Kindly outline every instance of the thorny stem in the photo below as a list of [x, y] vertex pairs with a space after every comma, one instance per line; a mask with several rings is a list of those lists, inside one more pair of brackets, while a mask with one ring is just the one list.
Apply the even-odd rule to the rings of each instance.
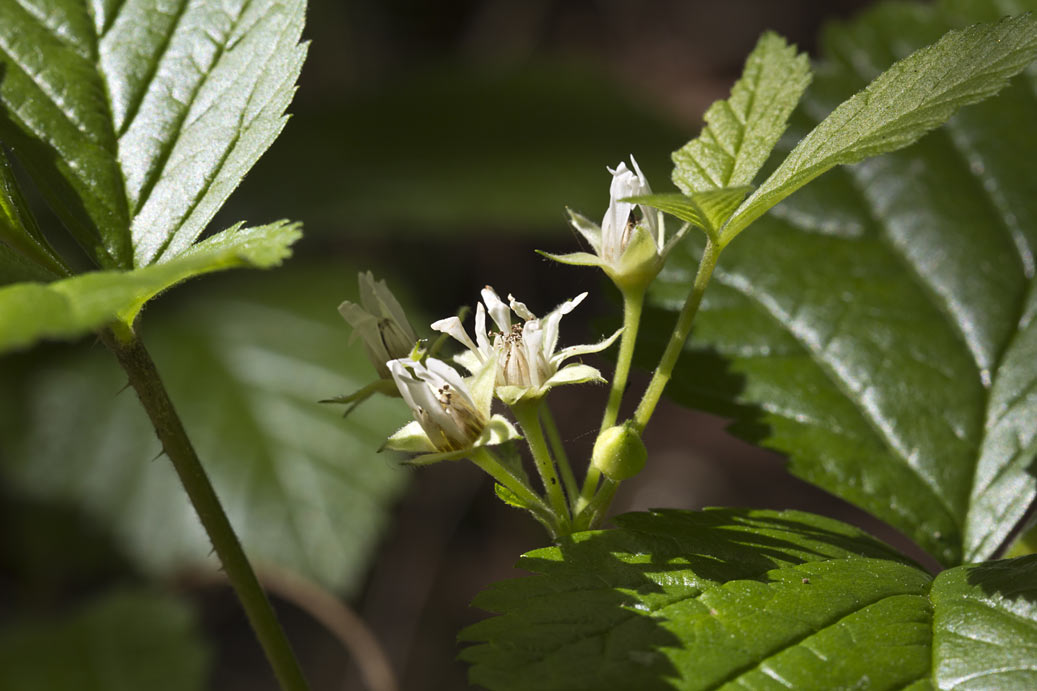
[[630, 369], [640, 322], [644, 298], [644, 288], [623, 289], [624, 317], [623, 329], [617, 363], [612, 381], [612, 385], [606, 409], [604, 413], [599, 433], [615, 425], [626, 386]]
[[293, 651], [224, 511], [204, 469], [169, 398], [154, 363], [144, 345], [130, 329], [120, 329], [118, 334], [112, 330], [102, 332], [102, 339], [115, 355], [128, 377], [152, 423], [159, 438], [216, 552], [283, 691], [304, 691], [309, 689]]
[[642, 431], [651, 417], [671, 376], [675, 365], [682, 351], [705, 291], [716, 265], [721, 250], [711, 240], [707, 240], [691, 292], [686, 300], [664, 353], [636, 410], [633, 418], [638, 430]]
[[579, 487], [576, 480], [563, 442], [546, 398], [542, 404], [540, 411], [542, 420], [552, 452], [558, 464], [563, 484], [571, 505], [575, 510], [575, 505], [579, 492]]
[[487, 449], [483, 447], [479, 447], [472, 450], [469, 459], [492, 477], [501, 485], [515, 494], [521, 501], [525, 503], [534, 517], [545, 526], [552, 538], [557, 537], [560, 532], [553, 519], [553, 513], [546, 503], [521, 480], [510, 473], [498, 459]]
[[568, 534], [571, 530], [571, 520], [568, 506], [541, 428], [538, 411], [540, 404], [540, 400], [521, 400], [513, 405], [512, 409], [521, 427], [533, 457], [535, 465], [544, 485], [549, 502], [557, 520], [560, 534]]

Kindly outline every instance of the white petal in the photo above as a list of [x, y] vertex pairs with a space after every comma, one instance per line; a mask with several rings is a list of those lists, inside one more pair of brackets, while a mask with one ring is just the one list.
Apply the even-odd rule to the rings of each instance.
[[559, 324], [561, 317], [571, 312], [587, 297], [588, 293], [584, 292], [576, 297], [561, 304], [553, 310], [541, 320], [541, 324], [543, 331], [543, 343], [542, 347], [546, 357], [550, 358], [556, 348], [559, 336]]
[[476, 351], [466, 350], [454, 356], [453, 360], [462, 366], [471, 374], [476, 374], [483, 366], [486, 363]]
[[508, 296], [510, 308], [521, 318], [527, 320], [534, 320], [538, 317], [531, 312], [525, 304], [516, 300], [513, 295], [509, 294]]
[[470, 339], [458, 317], [452, 316], [432, 323], [430, 326], [433, 330], [450, 335], [455, 339], [471, 350], [478, 350], [476, 344]]
[[477, 303], [475, 322], [475, 334], [479, 352], [484, 356], [492, 350], [492, 346], [489, 340], [486, 329], [486, 312], [483, 303]]
[[375, 296], [375, 291], [374, 286], [375, 280], [371, 271], [358, 273], [358, 281], [359, 295], [361, 304], [365, 309], [373, 314], [378, 312], [378, 302]]
[[506, 332], [510, 330], [511, 323], [510, 314], [510, 308], [504, 303], [500, 299], [491, 286], [485, 286], [481, 293], [482, 298], [491, 317], [501, 332]]
[[602, 232], [600, 227], [582, 215], [571, 210], [568, 210], [570, 218], [570, 223], [587, 241], [595, 253], [600, 253], [601, 247], [601, 238]]

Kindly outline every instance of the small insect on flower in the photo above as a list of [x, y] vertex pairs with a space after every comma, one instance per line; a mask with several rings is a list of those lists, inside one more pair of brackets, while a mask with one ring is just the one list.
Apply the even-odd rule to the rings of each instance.
[[[575, 356], [601, 351], [611, 345], [621, 331], [596, 344], [573, 346], [556, 351], [559, 337], [559, 324], [563, 316], [569, 313], [586, 298], [587, 292], [567, 301], [540, 319], [523, 304], [509, 294], [507, 304], [502, 301], [492, 287], [487, 286], [480, 292], [484, 302], [477, 304], [475, 320], [475, 342], [469, 337], [458, 317], [451, 317], [434, 322], [430, 328], [450, 335], [469, 349], [454, 359], [473, 374], [490, 361], [496, 361], [495, 379], [496, 395], [509, 406], [524, 398], [539, 398], [555, 385], [604, 380], [597, 369], [581, 363], [561, 364], [566, 360]], [[499, 331], [487, 331], [486, 324], [487, 311]], [[512, 323], [512, 314], [520, 320]]]

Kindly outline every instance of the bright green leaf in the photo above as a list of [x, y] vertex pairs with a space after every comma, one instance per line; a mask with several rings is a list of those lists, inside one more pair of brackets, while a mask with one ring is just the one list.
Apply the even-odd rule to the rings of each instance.
[[1037, 688], [1037, 555], [1017, 559], [960, 567], [941, 573], [933, 584], [930, 597], [934, 608], [933, 665], [934, 687], [940, 689], [997, 689], [1001, 691], [1024, 691]]
[[89, 604], [73, 614], [54, 620], [29, 620], [9, 625], [0, 631], [0, 688], [39, 691], [107, 691], [137, 689], [153, 691], [201, 691], [207, 687], [209, 656], [199, 636], [197, 617], [188, 604], [178, 598], [154, 592], [125, 590], [113, 592]]
[[291, 253], [289, 248], [300, 236], [298, 225], [279, 222], [262, 227], [245, 229], [235, 226], [191, 247], [170, 261], [127, 272], [113, 271], [87, 273], [50, 283], [21, 283], [0, 288], [0, 353], [29, 346], [40, 340], [76, 338], [116, 321], [131, 324], [147, 300], [173, 285], [193, 276], [239, 266], [269, 267], [278, 265]]
[[83, 0], [0, 0], [0, 138], [13, 149], [73, 235], [102, 269], [131, 269], [174, 258], [191, 245], [251, 166], [280, 132], [306, 50], [298, 42], [306, 10], [304, 0], [235, 0], [226, 3], [150, 0], [89, 4]]
[[[207, 289], [172, 312], [163, 304], [152, 307], [143, 335], [227, 513], [251, 558], [298, 570], [330, 587], [348, 591], [357, 585], [387, 518], [387, 509], [409, 474], [375, 449], [409, 416], [402, 401], [375, 395], [343, 419], [339, 408], [318, 404], [318, 399], [366, 385], [374, 375], [362, 347], [348, 347], [349, 330], [334, 309], [356, 286], [344, 270], [333, 271], [279, 272], [269, 277], [227, 277], [246, 290], [223, 286], [218, 297]], [[28, 495], [72, 503], [114, 534], [118, 543], [143, 570], [168, 575], [186, 567], [212, 566], [211, 546], [167, 458], [163, 456], [151, 425], [113, 358], [102, 349], [68, 348], [59, 352], [23, 353], [4, 361], [0, 419], [5, 481]], [[42, 367], [33, 366], [39, 356], [47, 356]]]
[[730, 216], [749, 192], [750, 186], [713, 189], [687, 195], [678, 193], [645, 195], [629, 198], [625, 200], [653, 207], [702, 229], [713, 240], [717, 240], [717, 231]]
[[853, 163], [907, 146], [929, 131], [942, 124], [960, 107], [980, 101], [996, 93], [1037, 56], [1037, 16], [1025, 15], [949, 32], [935, 44], [924, 47], [891, 67], [868, 85], [866, 89], [840, 105], [798, 144], [774, 172], [742, 206], [723, 233], [723, 243], [727, 244], [746, 227], [782, 199], [834, 166]]
[[552, 547], [525, 554], [518, 566], [537, 575], [498, 583], [476, 597], [475, 605], [499, 614], [462, 631], [461, 640], [475, 642], [460, 655], [471, 664], [470, 680], [494, 691], [514, 690], [778, 688], [860, 688], [901, 688], [929, 675], [932, 614], [927, 596], [930, 576], [859, 530], [833, 520], [798, 512], [713, 509], [702, 512], [661, 511], [620, 516], [618, 530], [578, 533]]
[[699, 136], [674, 153], [673, 183], [686, 194], [718, 188], [737, 187], [751, 183], [786, 128], [786, 122], [811, 78], [808, 59], [805, 53], [797, 54], [795, 46], [789, 46], [781, 36], [768, 32], [763, 35], [746, 61], [742, 77], [734, 86], [728, 100], [715, 102], [705, 113], [706, 126]]
[[[900, 529], [946, 565], [994, 557], [1037, 495], [1033, 465], [1037, 449], [1037, 285], [1037, 197], [1032, 169], [1036, 159], [1037, 81], [1027, 73], [997, 98], [961, 111], [942, 129], [907, 150], [831, 171], [760, 219], [752, 237], [725, 250], [696, 322], [691, 345], [679, 364], [667, 392], [680, 402], [736, 417], [735, 433], [788, 454], [791, 472], [865, 509]], [[803, 105], [807, 114], [793, 118], [794, 127], [805, 132], [851, 90], [864, 85], [885, 65], [950, 27], [938, 7], [881, 6], [855, 24], [829, 32], [827, 49], [841, 56], [822, 65]], [[683, 303], [698, 259], [691, 241], [675, 249], [651, 299], [656, 306], [675, 311]], [[643, 328], [644, 340], [661, 348], [673, 325], [671, 313]], [[729, 368], [717, 364], [715, 352], [729, 360]]]

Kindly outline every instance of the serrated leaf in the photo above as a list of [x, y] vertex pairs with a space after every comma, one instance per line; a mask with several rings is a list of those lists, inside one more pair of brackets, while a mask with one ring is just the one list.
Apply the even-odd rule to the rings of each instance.
[[206, 688], [210, 657], [201, 640], [197, 617], [187, 603], [169, 595], [141, 590], [123, 590], [111, 593], [90, 603], [73, 614], [54, 620], [30, 620], [11, 625], [0, 631], [0, 688], [42, 691], [111, 691], [115, 689], [148, 689], [154, 691], [201, 691]]
[[941, 573], [933, 584], [931, 594], [934, 610], [933, 687], [940, 689], [990, 689], [1023, 691], [1037, 687], [1037, 555], [1017, 559], [955, 568]]
[[0, 0], [0, 70], [0, 139], [11, 146], [71, 232], [101, 269], [142, 267], [177, 256], [195, 240], [250, 167], [280, 132], [306, 50], [298, 44], [306, 8], [303, 0], [235, 0], [225, 3], [193, 3], [186, 0], [130, 0], [120, 3], [87, 3], [83, 0]]
[[798, 144], [773, 173], [741, 207], [722, 234], [723, 244], [727, 244], [746, 227], [782, 199], [834, 166], [853, 163], [905, 147], [944, 122], [959, 108], [982, 100], [996, 93], [1037, 57], [1037, 18], [1029, 14], [949, 32], [934, 44], [925, 47], [897, 63], [869, 84], [866, 89], [840, 105]]
[[92, 272], [49, 283], [20, 283], [0, 288], [0, 353], [27, 347], [43, 339], [74, 339], [115, 321], [131, 325], [144, 304], [158, 293], [188, 278], [202, 274], [240, 266], [264, 268], [278, 265], [291, 253], [289, 248], [301, 235], [298, 225], [279, 222], [262, 227], [245, 229], [235, 226], [192, 247], [170, 261], [130, 271]]
[[698, 136], [673, 154], [673, 183], [686, 194], [713, 189], [746, 185], [751, 183], [786, 128], [786, 121], [810, 80], [810, 68], [806, 54], [799, 54], [778, 35], [768, 32], [763, 34], [747, 59], [742, 76], [734, 86], [728, 100], [715, 102], [704, 115], [706, 126]]
[[[727, 247], [698, 316], [691, 348], [682, 359], [667, 391], [679, 401], [736, 417], [735, 433], [790, 455], [790, 471], [892, 523], [946, 565], [993, 557], [1037, 496], [1032, 466], [1037, 450], [1037, 292], [1034, 257], [1037, 250], [1037, 194], [1032, 169], [1037, 143], [1030, 131], [1037, 120], [1037, 89], [1031, 75], [1023, 75], [998, 98], [962, 111], [946, 127], [907, 150], [830, 172], [759, 220], [752, 239]], [[839, 59], [822, 65], [803, 110], [821, 114], [901, 52], [910, 51], [949, 24], [940, 8], [891, 6], [880, 7], [855, 24], [829, 34], [829, 53], [838, 46]], [[675, 249], [651, 299], [659, 308], [680, 309], [698, 259], [693, 241]], [[664, 342], [672, 326], [672, 314], [643, 329], [646, 341]], [[793, 121], [804, 132], [819, 118], [802, 115]], [[713, 352], [731, 361], [725, 372]]]
[[[387, 509], [409, 474], [375, 451], [387, 435], [409, 417], [400, 400], [374, 396], [343, 420], [340, 411], [316, 402], [330, 393], [357, 389], [374, 377], [363, 349], [347, 347], [349, 329], [334, 310], [349, 287], [338, 267], [334, 272], [285, 272], [224, 287], [217, 298], [207, 290], [172, 312], [154, 306], [143, 335], [232, 523], [252, 559], [287, 566], [342, 592], [357, 586], [387, 516]], [[21, 354], [0, 364], [4, 376], [0, 420], [5, 482], [32, 496], [70, 502], [113, 532], [125, 552], [146, 572], [169, 575], [181, 569], [213, 565], [210, 544], [154, 434], [153, 428], [113, 358], [102, 349], [67, 348], [46, 358], [44, 367], [32, 367], [34, 353]]]
[[514, 690], [771, 688], [776, 682], [786, 688], [899, 688], [929, 675], [931, 635], [928, 575], [861, 531], [833, 520], [799, 512], [712, 509], [701, 512], [660, 511], [618, 517], [618, 530], [577, 533], [555, 546], [526, 554], [518, 565], [537, 575], [498, 583], [475, 598], [478, 606], [499, 614], [462, 631], [461, 639], [477, 643], [460, 653], [471, 664], [470, 680], [494, 691]]
[[690, 194], [661, 194], [643, 195], [623, 200], [642, 204], [655, 208], [702, 229], [711, 239], [716, 240], [718, 230], [734, 211], [749, 192], [750, 186], [714, 189]]

